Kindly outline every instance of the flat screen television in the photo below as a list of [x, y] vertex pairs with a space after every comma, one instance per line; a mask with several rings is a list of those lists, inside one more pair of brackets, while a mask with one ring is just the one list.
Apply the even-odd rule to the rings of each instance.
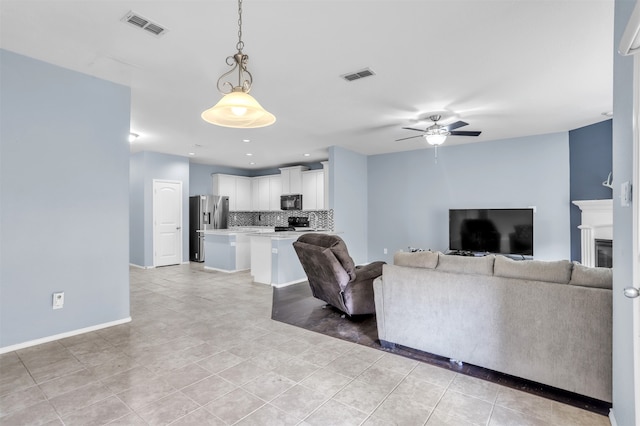
[[513, 208], [511, 209], [449, 209], [449, 249], [456, 251], [481, 252], [533, 256], [533, 208]]

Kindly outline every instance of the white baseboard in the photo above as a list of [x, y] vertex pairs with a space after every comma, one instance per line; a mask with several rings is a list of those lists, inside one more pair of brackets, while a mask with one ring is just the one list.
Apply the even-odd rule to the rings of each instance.
[[613, 408], [611, 408], [609, 412], [609, 419], [612, 426], [617, 426], [617, 422], [616, 422], [613, 410]]
[[276, 283], [272, 284], [273, 287], [280, 288], [307, 281], [307, 280], [306, 276], [305, 278], [288, 282], [275, 284]]
[[204, 266], [203, 269], [227, 273], [230, 274], [234, 273], [239, 272], [247, 271], [249, 269], [230, 270], [226, 270], [212, 267], [208, 266]]
[[135, 268], [144, 269], [153, 269], [156, 267], [154, 266], [143, 266], [131, 263], [129, 263], [130, 266]]
[[131, 322], [131, 316], [123, 319], [97, 325], [54, 335], [17, 344], [0, 348], [0, 354], [6, 353], [50, 342], [57, 340], [82, 334], [106, 328]]

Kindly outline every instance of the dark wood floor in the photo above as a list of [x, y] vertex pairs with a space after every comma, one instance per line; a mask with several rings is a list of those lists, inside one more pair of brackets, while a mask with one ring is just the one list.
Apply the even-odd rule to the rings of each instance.
[[607, 416], [612, 404], [543, 385], [468, 364], [459, 365], [443, 357], [397, 345], [393, 348], [382, 347], [378, 339], [375, 315], [348, 316], [312, 296], [307, 282], [280, 288], [274, 288], [273, 296], [272, 319], [345, 340], [386, 351], [485, 380], [595, 412]]

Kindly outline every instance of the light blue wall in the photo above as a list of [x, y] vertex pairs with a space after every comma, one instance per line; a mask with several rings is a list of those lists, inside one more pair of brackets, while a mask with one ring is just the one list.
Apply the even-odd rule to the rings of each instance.
[[[189, 236], [187, 231], [189, 227], [189, 210], [188, 199], [190, 191], [189, 172], [189, 160], [184, 157], [144, 151], [132, 155], [130, 159], [132, 177], [130, 192], [132, 197], [137, 196], [136, 200], [131, 202], [131, 224], [132, 228], [130, 246], [132, 250], [129, 263], [139, 266], [149, 267], [153, 266], [153, 180], [166, 180], [182, 182], [182, 212], [183, 246], [182, 262], [189, 262]], [[143, 203], [140, 203], [139, 195], [142, 194]], [[141, 258], [144, 263], [139, 263]]]
[[[612, 170], [612, 120], [607, 120], [602, 122], [576, 129], [569, 132], [570, 159], [570, 197], [572, 201], [577, 200], [612, 199], [612, 190], [602, 185]], [[581, 234], [578, 226], [581, 222], [581, 213], [580, 208], [572, 204], [570, 208], [571, 252], [571, 260], [581, 261]]]
[[[0, 49], [0, 101], [2, 108], [0, 119], [0, 264], [0, 347], [7, 347], [116, 321], [126, 320], [129, 316], [128, 234], [129, 229], [129, 144], [130, 89], [125, 87], [9, 52]], [[52, 292], [65, 291], [64, 309], [52, 310]]]
[[[369, 195], [368, 251], [370, 260], [385, 260], [392, 263], [393, 253], [412, 247], [444, 251], [448, 249], [448, 208], [515, 208], [535, 206], [537, 210], [534, 216], [534, 258], [539, 259], [568, 259], [570, 255], [569, 232], [569, 149], [567, 132], [473, 144], [443, 146], [438, 149], [438, 158], [436, 162], [433, 148], [406, 152], [372, 156], [368, 159]], [[385, 247], [388, 251], [387, 256], [383, 252]]]
[[330, 208], [334, 209], [335, 230], [342, 232], [341, 236], [347, 245], [350, 254], [356, 263], [362, 263], [367, 262], [369, 257], [367, 252], [368, 192], [367, 185], [367, 156], [340, 147], [334, 146], [329, 149], [329, 166]]
[[219, 173], [243, 176], [249, 176], [247, 170], [221, 166], [197, 164], [195, 163], [190, 163], [189, 168], [189, 183], [190, 181], [189, 195], [207, 195], [213, 193], [212, 183], [212, 179], [211, 175], [214, 173]]
[[[640, 421], [634, 412], [635, 406], [633, 332], [633, 316], [632, 301], [623, 295], [623, 288], [633, 284], [633, 208], [620, 206], [620, 184], [626, 181], [633, 182], [633, 57], [623, 57], [616, 53], [620, 39], [636, 1], [622, 0], [615, 0], [615, 33], [612, 53], [614, 57], [614, 75], [613, 94], [614, 98], [613, 139], [613, 165], [614, 187], [613, 198], [614, 214], [613, 293], [613, 410], [618, 425], [638, 425]], [[634, 197], [639, 196], [637, 186], [634, 190]]]

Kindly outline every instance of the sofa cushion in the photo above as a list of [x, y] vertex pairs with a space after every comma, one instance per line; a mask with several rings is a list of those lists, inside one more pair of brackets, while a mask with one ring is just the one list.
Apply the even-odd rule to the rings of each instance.
[[590, 267], [575, 263], [574, 265], [569, 284], [579, 286], [612, 289], [612, 268]]
[[401, 251], [394, 254], [394, 264], [399, 266], [416, 267], [418, 268], [435, 269], [438, 263], [438, 252], [427, 251], [415, 252], [403, 252]]
[[495, 256], [491, 255], [478, 257], [470, 256], [446, 255], [439, 252], [436, 270], [443, 272], [448, 272], [468, 274], [493, 275], [494, 262]]
[[555, 283], [559, 283], [568, 284], [571, 277], [572, 264], [569, 260], [549, 261], [525, 260], [513, 260], [504, 256], [496, 256], [494, 268], [494, 275], [499, 277], [514, 278]]

